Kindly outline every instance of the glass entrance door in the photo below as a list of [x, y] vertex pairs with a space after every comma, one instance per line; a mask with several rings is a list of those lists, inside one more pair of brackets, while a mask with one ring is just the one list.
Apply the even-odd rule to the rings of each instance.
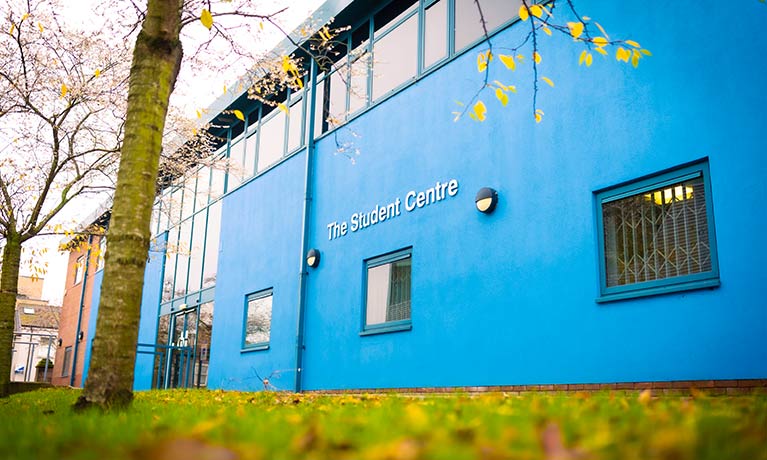
[[207, 383], [210, 345], [212, 331], [213, 303], [209, 302], [159, 317], [159, 323], [156, 350], [157, 360], [155, 366], [154, 388], [206, 387]]

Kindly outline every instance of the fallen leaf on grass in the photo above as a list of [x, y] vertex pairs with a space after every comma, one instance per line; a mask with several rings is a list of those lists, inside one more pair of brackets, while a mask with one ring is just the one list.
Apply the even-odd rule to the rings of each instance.
[[546, 425], [541, 434], [541, 443], [545, 456], [545, 460], [572, 460], [585, 458], [584, 453], [574, 449], [569, 449], [564, 446], [562, 433], [560, 428], [557, 424], [552, 422]]
[[165, 441], [147, 449], [143, 449], [136, 453], [135, 458], [143, 460], [234, 460], [238, 459], [238, 455], [234, 452], [223, 447], [210, 445], [196, 439], [182, 438], [178, 438]]

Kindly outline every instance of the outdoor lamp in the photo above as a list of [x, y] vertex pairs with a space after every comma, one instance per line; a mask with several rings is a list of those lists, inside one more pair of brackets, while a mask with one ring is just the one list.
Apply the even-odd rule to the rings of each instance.
[[82, 341], [84, 337], [84, 334], [82, 330], [80, 332], [79, 330], [78, 337], [78, 341]]
[[315, 268], [319, 265], [320, 259], [320, 254], [319, 250], [313, 248], [308, 251], [306, 258], [306, 261], [307, 265], [313, 268]]
[[62, 338], [58, 338], [58, 342], [57, 340], [58, 346], [61, 346], [63, 342]]
[[475, 204], [477, 208], [480, 212], [488, 214], [493, 212], [497, 204], [498, 198], [497, 191], [491, 188], [487, 187], [483, 187], [477, 192], [475, 199]]

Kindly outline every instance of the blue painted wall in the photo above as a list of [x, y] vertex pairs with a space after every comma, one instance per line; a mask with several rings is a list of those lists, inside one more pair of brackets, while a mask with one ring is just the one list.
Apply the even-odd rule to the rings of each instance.
[[[298, 154], [228, 196], [224, 201], [222, 212], [221, 239], [217, 276], [208, 385], [215, 388], [253, 390], [264, 388], [258, 376], [268, 379], [278, 389], [292, 389], [295, 376], [296, 324], [301, 233], [305, 160], [304, 154]], [[269, 288], [273, 288], [273, 303], [270, 346], [268, 350], [241, 352], [245, 309], [245, 295]]]
[[[742, 21], [717, 23], [717, 39], [710, 35], [710, 20], [719, 6], [714, 2], [673, 2], [673, 10], [684, 12], [678, 21], [638, 2], [579, 2], [580, 9], [608, 27], [608, 33], [635, 39], [654, 53], [636, 68], [597, 56], [591, 69], [576, 65], [580, 50], [566, 37], [541, 38], [541, 73], [554, 81], [557, 88], [541, 87], [537, 104], [547, 113], [539, 126], [532, 118], [529, 66], [512, 73], [497, 65], [493, 77], [520, 89], [505, 109], [487, 92], [489, 119], [484, 123], [451, 120], [455, 100], [467, 100], [482, 82], [476, 70], [476, 50], [468, 53], [355, 120], [338, 132], [362, 152], [353, 164], [335, 153], [333, 137], [318, 142], [317, 183], [311, 244], [323, 251], [322, 265], [310, 274], [305, 383], [306, 389], [443, 386], [749, 378], [767, 376], [767, 315], [761, 290], [767, 278], [759, 263], [767, 254], [763, 244], [767, 219], [761, 211], [767, 195], [765, 88], [767, 38], [760, 34], [767, 12], [757, 1], [743, 5]], [[599, 305], [596, 236], [593, 191], [704, 157], [709, 157], [722, 287]], [[361, 337], [363, 259], [412, 245], [412, 331]], [[459, 196], [329, 242], [324, 225], [452, 177], [460, 180]], [[486, 216], [474, 211], [473, 196], [482, 185], [497, 188], [501, 200], [495, 214]], [[497, 47], [516, 43], [526, 28], [520, 24], [493, 38]]]
[[[166, 258], [164, 256], [164, 249], [167, 239], [167, 231], [155, 238], [151, 246], [144, 277], [144, 282], [142, 296], [142, 310], [139, 325], [138, 344], [152, 344], [156, 343], [159, 308], [159, 304], [161, 296], [163, 269]], [[143, 353], [137, 353], [134, 371], [134, 390], [151, 390], [154, 365], [154, 355]], [[147, 347], [138, 346], [138, 351], [154, 351]]]
[[88, 321], [87, 335], [85, 345], [86, 346], [83, 359], [83, 370], [82, 383], [84, 387], [88, 375], [90, 362], [92, 343], [94, 336], [95, 338], [96, 323], [98, 314], [101, 286], [103, 279], [103, 270], [97, 271], [91, 281], [93, 283], [92, 290], [91, 306]]
[[[537, 103], [546, 114], [541, 125], [532, 120], [531, 68], [523, 66], [513, 73], [494, 63], [493, 77], [519, 88], [505, 109], [488, 93], [483, 97], [489, 109], [487, 122], [452, 121], [455, 99], [467, 101], [483, 81], [476, 70], [477, 47], [318, 141], [308, 247], [321, 249], [322, 264], [308, 273], [304, 388], [313, 389], [608, 382], [626, 381], [763, 378], [767, 375], [767, 313], [762, 296], [767, 274], [761, 267], [765, 255], [767, 185], [765, 91], [767, 36], [761, 33], [767, 9], [756, 1], [741, 4], [737, 21], [718, 21], [713, 36], [711, 22], [721, 3], [682, 1], [648, 5], [643, 1], [603, 2], [579, 0], [579, 10], [605, 25], [613, 38], [633, 38], [654, 53], [636, 68], [596, 55], [591, 69], [577, 66], [580, 49], [566, 37], [541, 37], [541, 73], [557, 83], [554, 89], [542, 84]], [[295, 368], [296, 328], [305, 157], [302, 152], [224, 198], [214, 316], [209, 385], [215, 388], [260, 389], [257, 373], [281, 389], [291, 389]], [[721, 282], [716, 288], [599, 304], [594, 191], [705, 157], [709, 160]], [[412, 331], [361, 337], [364, 259], [412, 246]], [[451, 178], [460, 182], [458, 195], [329, 242], [326, 224], [340, 221]], [[264, 351], [240, 352], [246, 294], [268, 288], [275, 290], [270, 348]], [[493, 215], [478, 214], [473, 203], [476, 191], [486, 185], [498, 190], [501, 202]], [[527, 30], [520, 23], [493, 37], [496, 46], [514, 45]], [[337, 142], [349, 141], [361, 153], [352, 161], [337, 152]], [[144, 304], [143, 311], [156, 315], [157, 302]]]

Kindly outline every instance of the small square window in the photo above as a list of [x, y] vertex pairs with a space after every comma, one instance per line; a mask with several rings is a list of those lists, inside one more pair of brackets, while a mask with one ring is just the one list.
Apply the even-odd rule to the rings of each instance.
[[265, 349], [269, 347], [272, 313], [272, 306], [273, 294], [271, 289], [267, 289], [247, 296], [243, 337], [243, 349]]
[[63, 360], [63, 364], [61, 374], [62, 377], [66, 377], [69, 376], [71, 364], [72, 364], [72, 347], [70, 346], [65, 348]]
[[719, 286], [719, 280], [708, 164], [704, 161], [595, 193], [598, 206], [597, 227], [599, 233], [600, 295], [599, 302], [692, 289]]
[[366, 265], [365, 288], [365, 307], [363, 329], [363, 333], [369, 333], [386, 332], [410, 329], [411, 319], [411, 269], [412, 253], [411, 249], [401, 251], [367, 260]]

